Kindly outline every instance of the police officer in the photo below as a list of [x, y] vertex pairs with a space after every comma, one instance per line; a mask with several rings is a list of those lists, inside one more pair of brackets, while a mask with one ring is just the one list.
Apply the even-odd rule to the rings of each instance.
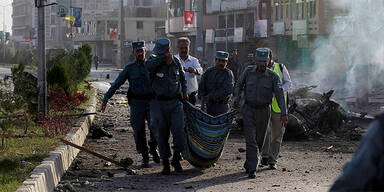
[[174, 168], [176, 172], [182, 172], [183, 170], [180, 163], [181, 157], [181, 152], [184, 150], [185, 140], [183, 108], [180, 98], [188, 99], [187, 92], [186, 81], [183, 68], [181, 65], [179, 60], [170, 53], [170, 41], [167, 39], [158, 39], [155, 44], [155, 47], [153, 51], [157, 56], [151, 59], [149, 59], [146, 66], [151, 75], [152, 88], [155, 92], [155, 98], [151, 103], [152, 124], [155, 126], [159, 146], [160, 156], [163, 162], [163, 169], [161, 173], [165, 175], [170, 175], [170, 166], [169, 159], [171, 156], [171, 152], [169, 142], [170, 131], [173, 137], [173, 156], [171, 164]]
[[364, 191], [384, 191], [384, 114], [380, 114], [374, 122], [370, 125], [367, 133], [362, 140], [356, 152], [350, 161], [345, 164], [344, 166], [342, 175], [337, 178], [330, 190], [332, 192]]
[[[267, 133], [262, 151], [262, 156], [261, 165], [269, 165], [269, 169], [276, 169], [277, 167], [276, 165], [283, 137], [286, 128], [282, 126], [280, 122], [281, 114], [281, 110], [278, 105], [276, 98], [274, 96], [271, 107], [272, 108], [271, 115], [271, 119]], [[272, 52], [270, 52], [269, 63], [268, 68], [275, 72], [279, 77], [282, 84], [283, 89], [285, 98], [284, 98], [287, 104], [287, 91], [291, 88], [292, 82], [288, 71], [284, 64], [277, 63], [273, 58]]]
[[207, 69], [205, 73], [203, 74], [199, 85], [198, 92], [198, 96], [200, 100], [202, 100], [203, 104], [207, 104], [207, 113], [213, 116], [217, 116], [228, 112], [229, 108], [229, 104], [228, 104], [230, 97], [233, 92], [234, 81], [234, 77], [232, 71], [226, 68], [227, 63], [229, 54], [226, 52], [221, 51], [217, 51], [216, 56], [216, 66]]
[[136, 61], [129, 63], [119, 75], [104, 97], [101, 107], [101, 111], [104, 112], [107, 102], [114, 94], [118, 88], [128, 80], [129, 84], [128, 94], [127, 95], [130, 107], [131, 125], [134, 131], [135, 142], [137, 151], [142, 154], [142, 167], [145, 168], [149, 167], [149, 161], [148, 148], [146, 140], [145, 125], [145, 121], [146, 119], [150, 130], [149, 152], [153, 155], [153, 162], [160, 163], [160, 159], [156, 150], [157, 144], [154, 131], [150, 122], [150, 102], [154, 97], [154, 92], [150, 85], [149, 74], [145, 66], [145, 42], [143, 41], [132, 42], [133, 51], [132, 55], [135, 55]]
[[262, 148], [268, 125], [270, 118], [270, 107], [273, 95], [275, 95], [278, 105], [281, 110], [281, 123], [285, 126], [288, 120], [287, 111], [285, 106], [284, 95], [281, 82], [280, 81], [278, 75], [269, 69], [267, 67], [269, 61], [270, 49], [266, 48], [258, 48], [256, 51], [256, 61], [257, 65], [247, 67], [243, 72], [236, 86], [234, 102], [234, 108], [237, 108], [239, 104], [241, 94], [244, 90], [245, 103], [242, 108], [241, 111], [244, 121], [244, 132], [246, 143], [246, 159], [244, 166], [248, 174], [249, 178], [256, 178], [255, 174], [258, 162], [259, 162], [259, 152]]

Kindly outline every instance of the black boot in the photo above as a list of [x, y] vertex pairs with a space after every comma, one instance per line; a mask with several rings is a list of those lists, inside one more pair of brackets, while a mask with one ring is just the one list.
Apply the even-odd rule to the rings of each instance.
[[267, 166], [268, 164], [269, 158], [265, 157], [262, 157], [261, 162], [259, 165], [260, 166]]
[[149, 156], [147, 151], [146, 153], [142, 153], [142, 159], [143, 157], [142, 162], [141, 168], [149, 168]]
[[150, 148], [150, 153], [152, 156], [154, 162], [156, 163], [160, 163], [160, 158], [159, 156], [156, 147], [157, 149], [157, 144], [154, 142], [149, 141], [148, 143]]
[[183, 172], [183, 169], [180, 163], [181, 157], [180, 153], [175, 153], [172, 160], [171, 164], [174, 168], [176, 172]]
[[257, 172], [253, 171], [250, 171], [248, 176], [250, 179], [254, 179], [256, 177], [255, 173]]
[[170, 167], [169, 160], [167, 159], [163, 159], [163, 169], [161, 173], [163, 175], [170, 175], [171, 169], [170, 171]]

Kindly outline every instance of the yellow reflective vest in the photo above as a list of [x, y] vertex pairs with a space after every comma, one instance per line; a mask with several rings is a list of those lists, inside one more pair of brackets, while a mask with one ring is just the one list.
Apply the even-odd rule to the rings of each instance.
[[[283, 73], [280, 69], [280, 65], [282, 65], [282, 68], [286, 67], [282, 64], [276, 63], [275, 61], [274, 65], [274, 69], [273, 70], [279, 77], [282, 84], [284, 83], [283, 81], [283, 77], [284, 77]], [[272, 104], [272, 108], [273, 112], [277, 113], [281, 113], [281, 109], [279, 108], [276, 98], [277, 97], [273, 97]], [[287, 103], [287, 94], [288, 93], [284, 92], [285, 103]]]

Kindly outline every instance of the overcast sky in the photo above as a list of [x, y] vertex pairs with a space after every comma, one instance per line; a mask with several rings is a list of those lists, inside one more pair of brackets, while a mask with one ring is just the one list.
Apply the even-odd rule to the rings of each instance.
[[[11, 32], [12, 18], [11, 19], [12, 11], [12, 5], [11, 7], [12, 0], [0, 0], [0, 31], [3, 31], [3, 18], [4, 20], [3, 10], [5, 10], [5, 24], [6, 28], [5, 31]], [[2, 7], [5, 6], [5, 8]]]

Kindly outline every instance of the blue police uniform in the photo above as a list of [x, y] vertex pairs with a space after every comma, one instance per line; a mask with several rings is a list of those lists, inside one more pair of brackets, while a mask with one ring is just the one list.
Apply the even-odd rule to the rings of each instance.
[[[246, 160], [244, 164], [246, 171], [250, 173], [249, 177], [253, 178], [259, 161], [259, 151], [263, 146], [270, 118], [270, 105], [271, 105], [274, 94], [283, 115], [287, 114], [283, 91], [279, 76], [270, 69], [265, 69], [265, 71], [259, 70], [262, 66], [256, 66], [248, 66], [240, 77], [235, 90], [235, 103], [239, 103], [242, 91], [244, 94], [245, 103], [241, 110], [244, 122], [244, 132], [246, 143]], [[269, 49], [261, 48], [256, 49], [257, 60], [262, 61], [268, 61], [269, 57]]]
[[[225, 113], [229, 111], [229, 106], [228, 102], [233, 91], [234, 83], [234, 77], [232, 71], [227, 68], [221, 68], [216, 66], [207, 69], [205, 73], [202, 76], [199, 86], [198, 91], [198, 95], [199, 99], [208, 98], [207, 107], [207, 113], [213, 116], [217, 116]], [[216, 59], [227, 60], [229, 55], [227, 52], [219, 51], [216, 54]]]
[[151, 75], [151, 81], [152, 87], [155, 93], [155, 98], [151, 103], [152, 124], [156, 130], [160, 156], [163, 160], [163, 163], [167, 163], [169, 158], [171, 157], [171, 150], [168, 142], [171, 131], [173, 137], [174, 155], [173, 159], [176, 161], [180, 161], [180, 153], [184, 150], [185, 140], [183, 109], [183, 106], [180, 100], [183, 94], [186, 94], [186, 81], [183, 69], [179, 60], [175, 57], [173, 57], [173, 62], [169, 65], [166, 64], [166, 57], [164, 54], [169, 48], [169, 39], [158, 39], [153, 51], [158, 55], [156, 57], [148, 60], [146, 66]]
[[358, 149], [351, 160], [345, 165], [343, 170], [343, 174], [337, 178], [330, 190], [332, 192], [364, 191], [384, 191], [384, 113], [378, 117], [378, 119], [371, 124], [366, 135], [362, 140], [360, 145]]
[[[128, 95], [127, 93], [128, 101], [130, 108], [130, 118], [131, 125], [134, 131], [134, 135], [137, 152], [143, 154], [143, 158], [148, 158], [148, 149], [146, 136], [145, 129], [145, 120], [147, 121], [150, 132], [150, 139], [149, 143], [150, 149], [150, 153], [155, 156], [157, 156], [157, 152], [156, 150], [157, 144], [154, 131], [150, 122], [150, 102], [154, 97], [154, 92], [150, 85], [149, 75], [148, 71], [145, 66], [145, 61], [140, 62], [135, 61], [126, 65], [123, 71], [119, 75], [113, 84], [107, 92], [104, 97], [103, 102], [107, 102], [111, 98], [118, 88], [128, 80], [129, 84]], [[144, 49], [144, 42], [133, 42], [133, 49]], [[160, 161], [153, 159], [156, 161]]]

